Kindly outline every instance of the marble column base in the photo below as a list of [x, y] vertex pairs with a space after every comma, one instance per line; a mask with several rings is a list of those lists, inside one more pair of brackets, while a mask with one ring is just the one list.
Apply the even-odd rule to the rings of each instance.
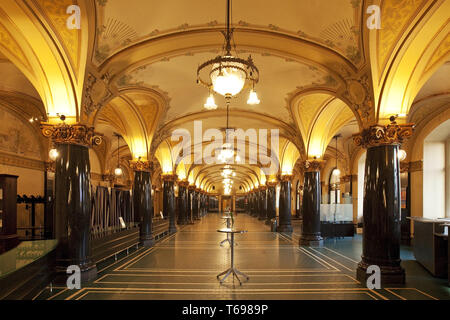
[[304, 235], [306, 236], [301, 236], [299, 240], [299, 245], [301, 245], [313, 247], [322, 247], [323, 245], [323, 238], [320, 236], [312, 236]]
[[291, 225], [281, 225], [277, 227], [277, 232], [288, 233], [294, 232], [293, 231], [293, 229]]
[[[81, 284], [83, 284], [91, 282], [97, 279], [98, 270], [95, 264], [92, 264], [92, 265], [88, 267], [82, 268], [80, 274]], [[54, 285], [61, 285], [65, 287], [67, 286], [67, 280], [71, 275], [72, 274], [67, 274], [67, 267], [57, 266], [56, 269], [56, 275], [53, 281]]]
[[[402, 267], [398, 266], [379, 266], [381, 273], [381, 286], [383, 287], [386, 285], [392, 285], [405, 284], [405, 271]], [[369, 265], [361, 261], [358, 265], [356, 273], [356, 279], [361, 282], [363, 286], [366, 286], [367, 280], [373, 273], [367, 274], [367, 269]]]
[[149, 238], [151, 239], [141, 239], [141, 244], [145, 247], [153, 247], [155, 243], [155, 239], [153, 238]]
[[169, 226], [169, 234], [172, 234], [177, 232], [177, 227], [175, 226]]

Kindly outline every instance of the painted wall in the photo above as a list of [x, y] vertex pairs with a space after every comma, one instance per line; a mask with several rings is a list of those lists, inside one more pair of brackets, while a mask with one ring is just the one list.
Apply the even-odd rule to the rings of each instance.
[[39, 170], [16, 167], [0, 164], [0, 173], [4, 174], [8, 174], [15, 175], [19, 176], [17, 184], [17, 189], [19, 196], [24, 194], [28, 196], [34, 195], [35, 196], [44, 196], [44, 172]]

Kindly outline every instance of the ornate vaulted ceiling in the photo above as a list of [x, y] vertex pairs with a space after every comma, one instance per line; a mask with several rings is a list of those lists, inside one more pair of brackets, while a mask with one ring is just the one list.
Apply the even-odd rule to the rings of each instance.
[[[225, 26], [225, 0], [167, 1], [143, 0], [27, 0], [21, 1], [5, 0], [0, 3], [0, 99], [9, 105], [24, 104], [25, 116], [54, 116], [58, 113], [67, 115], [70, 119], [92, 125], [105, 136], [105, 143], [96, 149], [102, 173], [109, 174], [114, 167], [117, 147], [113, 132], [123, 135], [119, 149], [122, 162], [139, 157], [159, 163], [161, 172], [172, 171], [204, 188], [217, 184], [220, 178], [220, 166], [190, 165], [187, 159], [180, 158], [176, 143], [169, 138], [175, 129], [184, 129], [194, 137], [194, 121], [202, 121], [203, 132], [209, 129], [224, 129], [226, 116], [224, 99], [216, 95], [217, 110], [207, 111], [202, 107], [209, 92], [196, 83], [196, 70], [199, 64], [220, 54], [224, 41], [221, 32]], [[245, 129], [280, 129], [279, 149], [274, 153], [278, 166], [276, 172], [261, 171], [263, 164], [236, 164], [236, 186], [248, 190], [279, 173], [291, 172], [299, 161], [314, 157], [331, 158], [335, 147], [329, 144], [335, 134], [343, 134], [338, 150], [350, 157], [359, 151], [351, 144], [351, 134], [377, 122], [383, 122], [392, 114], [409, 114], [400, 121], [426, 122], [427, 116], [448, 107], [449, 88], [447, 84], [450, 52], [449, 23], [450, 0], [337, 0], [329, 1], [307, 0], [234, 0], [232, 11], [234, 43], [240, 57], [252, 56], [262, 75], [256, 89], [262, 104], [255, 106], [246, 105], [247, 91], [231, 101], [230, 127]], [[66, 29], [67, 6], [77, 4], [81, 10], [81, 30]], [[367, 7], [371, 5], [380, 5], [382, 29], [372, 31], [367, 28]], [[246, 141], [246, 161], [255, 156], [248, 152], [252, 144]], [[207, 142], [201, 145], [204, 151], [211, 143]]]
[[[329, 48], [356, 64], [361, 62], [360, 24], [361, 18], [361, 0], [345, 0], [323, 1], [308, 0], [302, 1], [280, 1], [276, 2], [268, 0], [261, 1], [241, 0], [233, 2], [233, 22], [237, 28], [245, 28], [257, 30], [269, 30], [275, 33], [286, 35], [314, 42]], [[170, 0], [164, 2], [153, 0], [134, 0], [130, 1], [97, 1], [98, 32], [97, 37], [98, 46], [95, 52], [95, 62], [100, 63], [117, 52], [140, 42], [170, 34], [181, 33], [190, 30], [223, 29], [225, 22], [225, 1], [217, 0], [180, 1]], [[128, 10], [131, 6], [140, 10]]]

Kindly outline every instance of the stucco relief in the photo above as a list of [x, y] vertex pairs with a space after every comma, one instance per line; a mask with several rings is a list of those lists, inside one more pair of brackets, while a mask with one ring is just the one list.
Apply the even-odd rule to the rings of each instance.
[[0, 151], [2, 152], [13, 153], [25, 157], [35, 159], [41, 159], [41, 156], [39, 146], [39, 142], [33, 131], [21, 120], [9, 112], [0, 109], [0, 123], [3, 123], [0, 127]]

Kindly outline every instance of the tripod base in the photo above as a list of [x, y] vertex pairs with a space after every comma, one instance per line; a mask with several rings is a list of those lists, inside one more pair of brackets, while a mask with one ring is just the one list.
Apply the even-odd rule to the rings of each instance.
[[221, 277], [219, 276], [226, 275], [220, 280], [220, 284], [222, 284], [231, 273], [233, 275], [232, 278], [236, 277], [236, 278], [239, 282], [240, 285], [242, 285], [242, 283], [238, 276], [239, 275], [240, 275], [246, 278], [247, 282], [249, 279], [249, 277], [235, 268], [233, 267], [232, 267], [223, 272], [216, 276], [218, 280]]
[[226, 242], [230, 243], [228, 244], [231, 245], [231, 241], [227, 238], [225, 239], [224, 240], [220, 242], [220, 246], [221, 246]]

